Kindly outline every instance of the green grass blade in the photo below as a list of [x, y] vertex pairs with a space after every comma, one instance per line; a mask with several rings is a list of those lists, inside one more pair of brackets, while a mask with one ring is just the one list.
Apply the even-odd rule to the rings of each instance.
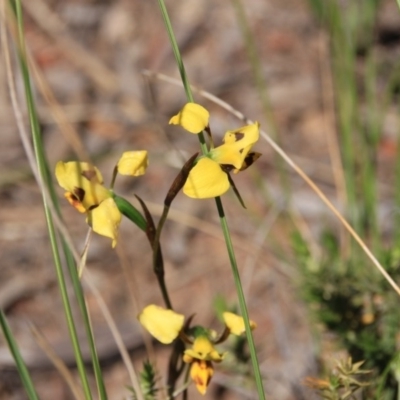
[[16, 342], [6, 320], [3, 310], [0, 310], [0, 325], [9, 348], [12, 355], [16, 363], [17, 369], [21, 378], [24, 387], [30, 400], [40, 400], [37, 394], [27, 368], [22, 357], [20, 353]]
[[98, 392], [101, 400], [107, 400], [107, 394], [96, 348], [93, 332], [87, 307], [83, 291], [74, 259], [71, 251], [63, 239], [62, 242], [64, 252], [67, 262], [68, 269], [72, 280], [75, 295], [82, 315], [89, 346]]
[[[40, 178], [45, 187], [50, 188], [51, 184], [45, 157], [38, 119], [31, 88], [29, 71], [27, 63], [24, 35], [21, 3], [20, 0], [16, 0], [11, 3], [16, 15], [18, 31], [18, 57], [23, 79], [33, 143]], [[69, 300], [61, 263], [60, 255], [52, 216], [46, 196], [43, 190], [42, 197], [45, 214], [53, 256], [65, 314], [78, 369], [86, 399], [92, 399], [90, 388], [82, 355], [75, 325]]]

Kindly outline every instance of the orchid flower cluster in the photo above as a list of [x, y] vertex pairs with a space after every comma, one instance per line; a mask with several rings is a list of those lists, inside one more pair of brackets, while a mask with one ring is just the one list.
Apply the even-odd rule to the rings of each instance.
[[[228, 172], [236, 173], [247, 169], [261, 154], [249, 151], [259, 138], [259, 126], [258, 122], [225, 133], [222, 146], [214, 147], [209, 126], [209, 112], [199, 104], [193, 103], [187, 103], [178, 114], [169, 119], [170, 124], [179, 125], [189, 132], [197, 134], [205, 130], [211, 137], [211, 147], [207, 154], [197, 157], [195, 164], [191, 170], [183, 187], [183, 193], [192, 198], [202, 199], [222, 196], [234, 184]], [[86, 162], [65, 162], [59, 161], [56, 166], [55, 175], [60, 186], [66, 190], [65, 197], [79, 212], [86, 214], [86, 221], [92, 228], [94, 232], [112, 239], [112, 248], [117, 244], [118, 228], [122, 217], [117, 205], [114, 200], [113, 190], [105, 187], [103, 183], [103, 177], [98, 169]], [[124, 152], [116, 167], [116, 171], [123, 175], [139, 176], [145, 174], [148, 164], [148, 155], [146, 150]]]
[[[248, 168], [261, 154], [250, 151], [259, 138], [259, 126], [257, 122], [225, 133], [222, 144], [215, 148], [209, 124], [209, 112], [203, 107], [194, 103], [187, 103], [179, 113], [170, 119], [170, 124], [179, 125], [190, 133], [197, 134], [204, 132], [208, 135], [209, 149], [200, 155], [195, 154], [187, 161], [171, 186], [164, 202], [164, 211], [157, 228], [144, 202], [137, 196], [144, 212], [144, 216], [128, 202], [114, 193], [113, 187], [117, 174], [127, 175], [135, 177], [145, 174], [148, 164], [148, 154], [146, 150], [124, 152], [115, 167], [110, 188], [105, 187], [102, 175], [96, 167], [87, 162], [58, 162], [55, 171], [56, 178], [59, 184], [65, 191], [65, 197], [70, 204], [81, 213], [86, 214], [86, 221], [95, 233], [111, 239], [113, 248], [117, 245], [119, 225], [124, 214], [145, 232], [150, 242], [153, 253], [153, 266], [167, 309], [152, 305], [147, 306], [138, 317], [139, 321], [156, 339], [165, 344], [176, 343], [178, 338], [184, 343], [191, 346], [178, 355], [186, 364], [190, 365], [190, 375], [200, 393], [205, 394], [214, 371], [213, 363], [220, 363], [224, 358], [225, 354], [218, 351], [214, 346], [228, 339], [229, 334], [240, 335], [246, 330], [243, 318], [228, 312], [222, 313], [225, 329], [219, 337], [212, 330], [199, 326], [190, 327], [191, 317], [185, 322], [184, 316], [173, 311], [164, 280], [164, 268], [159, 240], [162, 227], [172, 201], [182, 188], [184, 195], [197, 199], [203, 199], [221, 196], [232, 187], [243, 206], [243, 202], [231, 176], [231, 171], [235, 174]], [[250, 327], [255, 329], [255, 323], [250, 321]], [[178, 377], [180, 373], [175, 365]], [[169, 389], [173, 389], [174, 381]]]
[[[220, 353], [214, 346], [225, 341], [231, 334], [238, 336], [242, 335], [245, 331], [245, 326], [243, 318], [230, 312], [224, 312], [222, 316], [224, 321], [225, 327], [224, 331], [217, 337], [213, 330], [199, 326], [190, 327], [191, 317], [186, 324], [184, 315], [175, 312], [152, 304], [148, 306], [139, 314], [138, 318], [143, 327], [155, 338], [164, 344], [169, 344], [178, 338], [192, 347], [184, 350], [182, 358], [184, 363], [190, 364], [190, 376], [194, 382], [198, 391], [204, 395], [214, 373], [213, 362], [218, 363], [224, 359], [226, 353]], [[250, 320], [250, 325], [253, 330], [256, 326], [256, 323]]]
[[184, 187], [183, 191], [188, 197], [201, 199], [220, 196], [226, 192], [234, 184], [229, 174], [230, 171], [237, 173], [246, 169], [255, 161], [260, 157], [261, 153], [250, 152], [251, 148], [259, 139], [259, 122], [231, 131], [227, 131], [224, 136], [222, 145], [214, 148], [211, 132], [209, 125], [209, 112], [203, 107], [195, 103], [187, 103], [179, 113], [170, 119], [170, 124], [179, 125], [189, 132], [195, 134], [205, 131], [210, 135], [211, 141], [211, 148], [208, 153], [199, 157], [195, 166], [191, 171]]

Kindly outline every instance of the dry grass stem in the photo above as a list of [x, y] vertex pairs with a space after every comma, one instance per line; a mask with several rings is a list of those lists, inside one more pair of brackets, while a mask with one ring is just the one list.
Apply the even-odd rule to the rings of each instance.
[[34, 325], [31, 325], [31, 331], [37, 343], [52, 363], [56, 369], [63, 378], [70, 389], [75, 399], [80, 400], [84, 400], [85, 398], [79, 386], [75, 380], [73, 376], [67, 367], [64, 362], [56, 353], [44, 336], [39, 331]]

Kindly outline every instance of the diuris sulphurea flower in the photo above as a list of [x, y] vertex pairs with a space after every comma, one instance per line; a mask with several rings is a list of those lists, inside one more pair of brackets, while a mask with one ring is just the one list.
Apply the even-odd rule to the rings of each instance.
[[[112, 239], [112, 247], [116, 246], [118, 235], [118, 230], [122, 215], [114, 200], [113, 191], [104, 186], [102, 174], [96, 167], [86, 162], [66, 162], [59, 161], [56, 166], [55, 173], [59, 185], [67, 191], [64, 195], [70, 204], [80, 212], [86, 214], [86, 220], [93, 230], [100, 235], [108, 237]], [[123, 175], [138, 176], [144, 174], [148, 164], [146, 151], [132, 151], [123, 153], [116, 167], [116, 171]]]
[[[184, 350], [182, 357], [183, 362], [190, 364], [190, 377], [194, 382], [198, 391], [204, 395], [206, 391], [214, 372], [213, 362], [219, 363], [223, 361], [225, 354], [217, 351], [215, 345], [224, 341], [228, 338], [229, 334], [240, 335], [245, 331], [243, 318], [235, 314], [228, 312], [223, 312], [223, 318], [225, 326], [224, 332], [215, 340], [215, 332], [207, 328], [200, 326], [189, 327], [190, 320], [186, 324], [184, 315], [176, 313], [172, 310], [163, 308], [155, 305], [148, 305], [138, 316], [139, 321], [144, 328], [154, 337], [162, 343], [169, 344], [179, 337], [184, 343], [192, 346]], [[249, 322], [253, 330], [257, 325], [252, 321]]]
[[[211, 140], [211, 148], [207, 154], [198, 157], [197, 162], [190, 172], [187, 180], [182, 190], [188, 197], [200, 199], [216, 197], [225, 193], [234, 184], [228, 173], [232, 171], [236, 173], [249, 167], [262, 154], [250, 151], [252, 147], [259, 139], [259, 122], [245, 126], [238, 129], [226, 132], [223, 139], [223, 144], [215, 148]], [[198, 104], [194, 103], [187, 103], [178, 114], [172, 117], [169, 122], [170, 124], [179, 125], [191, 133], [197, 134], [205, 130], [211, 137], [211, 132], [209, 126], [209, 113], [205, 108]]]

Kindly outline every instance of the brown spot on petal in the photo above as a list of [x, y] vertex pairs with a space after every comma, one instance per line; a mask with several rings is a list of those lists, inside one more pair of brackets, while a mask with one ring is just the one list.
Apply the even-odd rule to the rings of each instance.
[[236, 140], [237, 141], [241, 140], [244, 136], [244, 133], [239, 132], [235, 132], [237, 133], [234, 133]]
[[75, 187], [73, 193], [80, 202], [82, 202], [85, 196], [85, 190], [81, 188], [77, 187]]
[[241, 172], [249, 167], [256, 161], [260, 158], [262, 154], [257, 152], [251, 152], [246, 156], [241, 168], [240, 169]]
[[96, 172], [93, 170], [85, 170], [87, 171], [82, 171], [81, 175], [90, 181], [92, 181], [96, 176]]

